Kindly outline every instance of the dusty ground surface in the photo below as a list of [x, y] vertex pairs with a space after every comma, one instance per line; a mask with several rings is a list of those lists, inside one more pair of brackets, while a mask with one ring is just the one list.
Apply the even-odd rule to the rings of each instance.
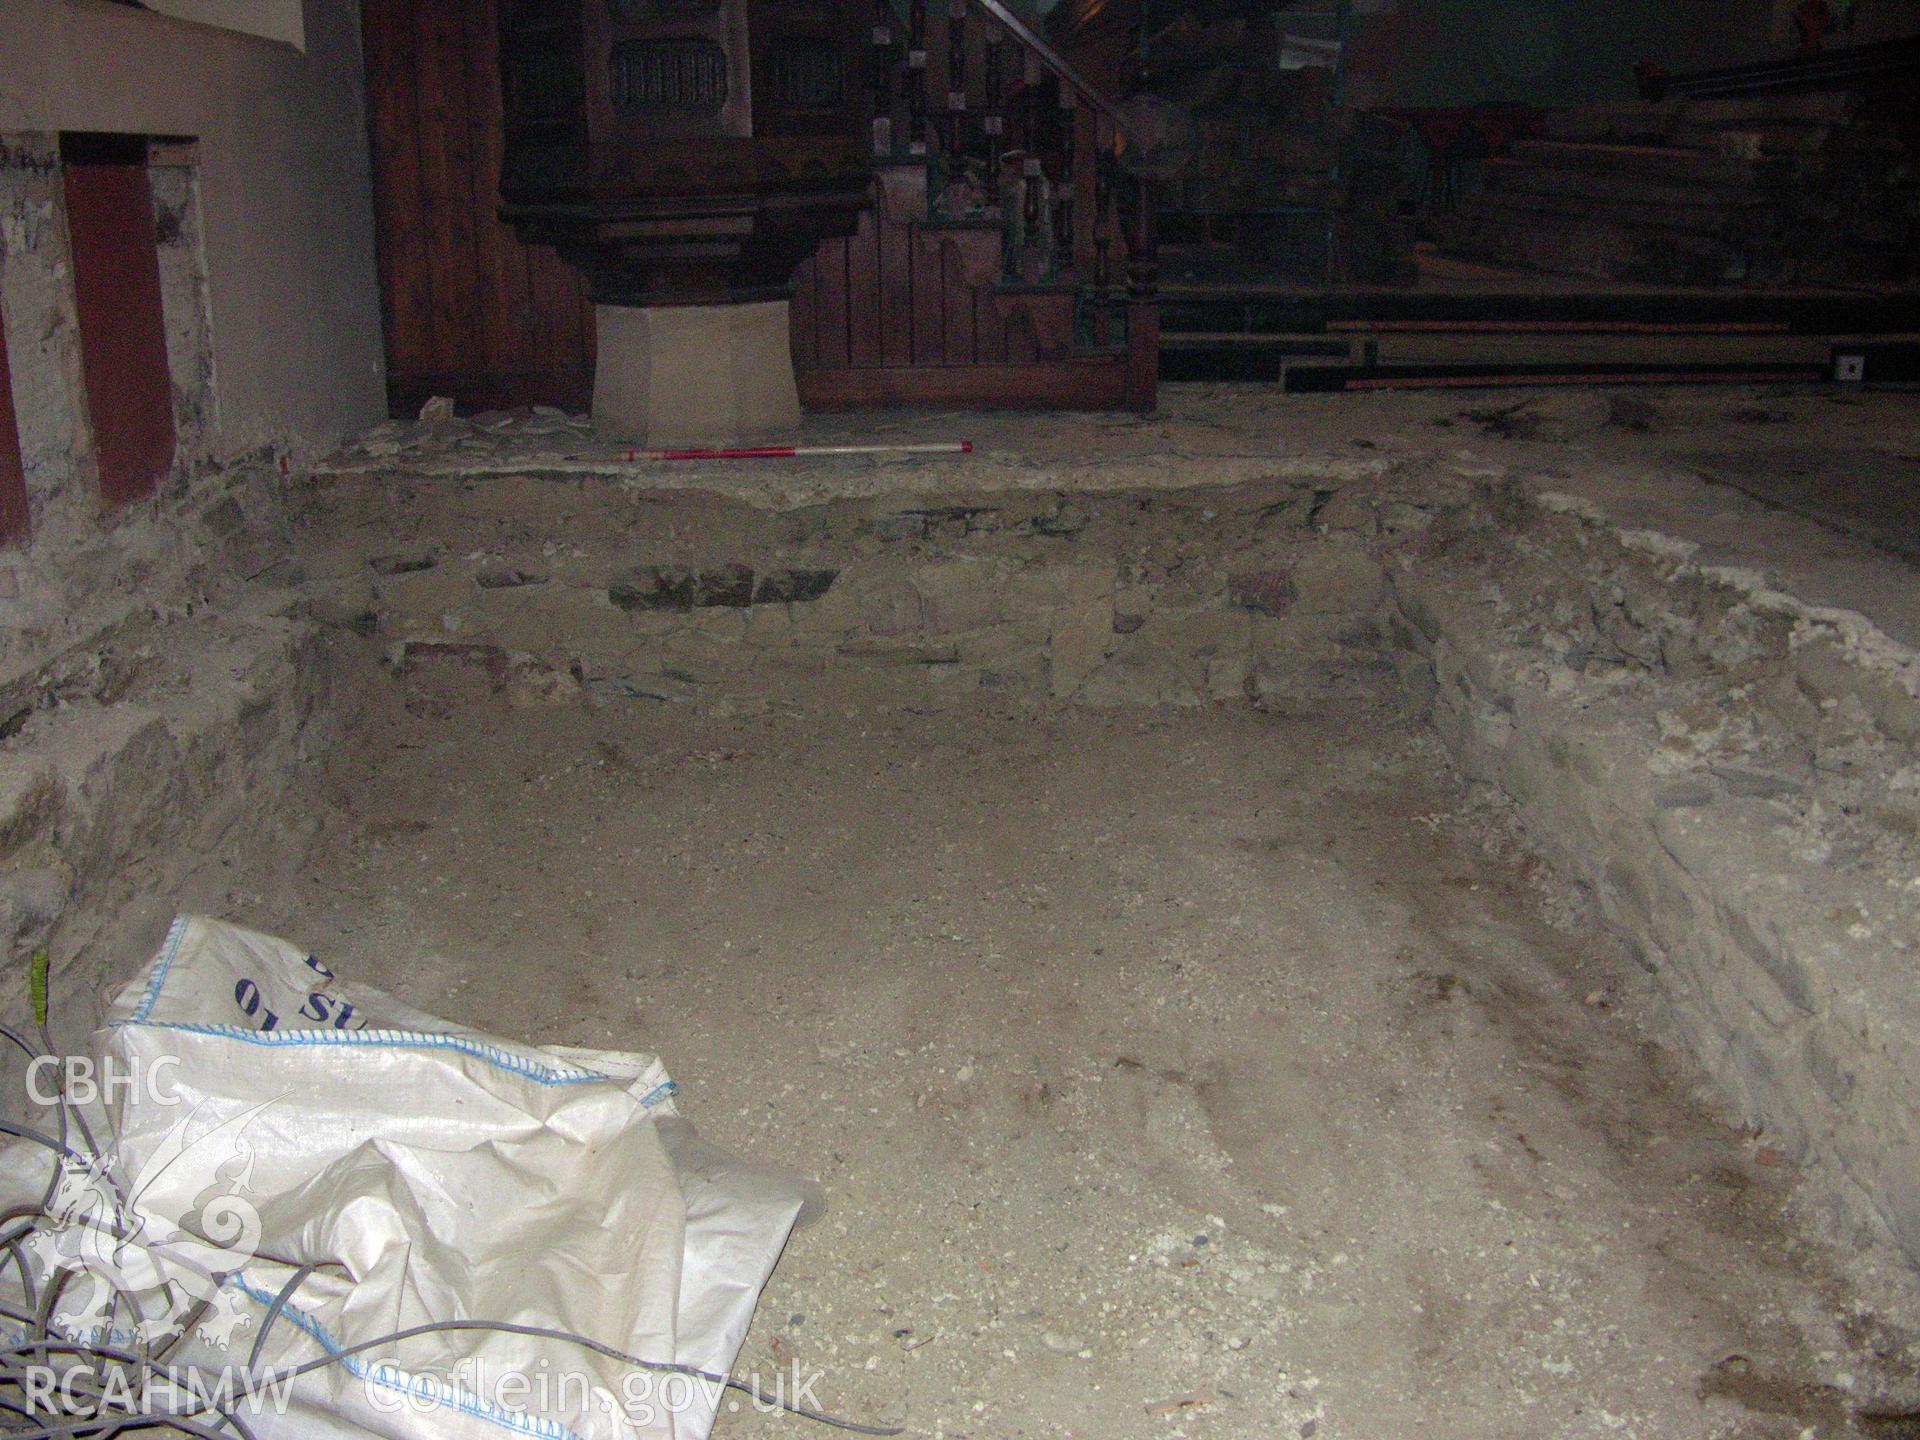
[[[819, 1369], [823, 1403], [926, 1433], [978, 1436], [1900, 1436], [1920, 1429], [1879, 1415], [1916, 1399], [1908, 1339], [1877, 1322], [1788, 1214], [1793, 1176], [1779, 1153], [1719, 1124], [1691, 1069], [1662, 1055], [1660, 1005], [1570, 897], [1447, 774], [1433, 738], [1389, 702], [1351, 698], [1313, 710], [1077, 711], [852, 687], [801, 693], [758, 714], [636, 699], [515, 710], [479, 693], [416, 694], [413, 711], [375, 711], [279, 814], [321, 827], [304, 868], [274, 868], [237, 840], [167, 899], [290, 936], [427, 1009], [533, 1040], [660, 1050], [684, 1087], [688, 1113], [721, 1145], [818, 1172], [834, 1208], [795, 1242], [768, 1292], [741, 1370]], [[778, 508], [832, 497], [1011, 487], [1057, 491], [1429, 473], [1539, 482], [1699, 545], [1701, 562], [1754, 565], [1809, 601], [1853, 606], [1900, 640], [1920, 639], [1909, 524], [1920, 409], [1901, 397], [1759, 394], [1375, 396], [1300, 402], [1257, 390], [1175, 390], [1157, 417], [859, 417], [809, 422], [810, 439], [975, 437], [968, 461], [691, 468], [613, 482], [712, 489]], [[486, 467], [491, 440], [473, 435], [367, 457], [379, 469]], [[519, 467], [575, 442], [556, 429], [508, 459]], [[771, 1421], [727, 1417], [722, 1435], [773, 1434]], [[293, 592], [306, 582], [295, 556], [267, 575]]]
[[[821, 1370], [818, 1397], [839, 1412], [965, 1437], [1834, 1436], [1855, 1433], [1852, 1411], [1900, 1388], [1901, 1340], [1862, 1315], [1781, 1211], [1792, 1178], [1767, 1150], [1715, 1122], [1685, 1070], [1662, 1058], [1642, 979], [1448, 775], [1433, 741], [1386, 699], [1291, 716], [1241, 706], [1182, 713], [949, 704], [845, 686], [739, 719], [649, 701], [520, 710], [430, 694], [366, 726], [325, 777], [331, 811], [305, 872], [211, 875], [196, 902], [322, 950], [340, 970], [454, 1018], [531, 1039], [662, 1051], [705, 1135], [745, 1155], [810, 1167], [830, 1190], [828, 1218], [796, 1238], [764, 1298], [740, 1371]], [[748, 1413], [722, 1418], [721, 1436], [774, 1434], [776, 1423]]]

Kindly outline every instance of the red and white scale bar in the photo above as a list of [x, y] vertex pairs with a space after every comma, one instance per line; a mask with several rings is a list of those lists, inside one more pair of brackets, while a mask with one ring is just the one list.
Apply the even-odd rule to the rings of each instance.
[[571, 461], [615, 463], [633, 463], [679, 461], [774, 459], [877, 455], [962, 455], [973, 453], [973, 441], [910, 444], [838, 445], [796, 445], [700, 449], [650, 450], [630, 450], [568, 456]]

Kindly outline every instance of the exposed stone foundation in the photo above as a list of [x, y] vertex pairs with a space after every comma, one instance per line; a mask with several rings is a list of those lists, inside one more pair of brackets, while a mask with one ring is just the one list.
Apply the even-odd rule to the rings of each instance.
[[[377, 627], [396, 659], [479, 642], [502, 652], [502, 673], [540, 671], [602, 694], [695, 700], [768, 693], [783, 674], [846, 665], [895, 667], [939, 690], [988, 688], [1093, 704], [1190, 704], [1336, 690], [1381, 661], [1382, 568], [1357, 524], [1374, 516], [1306, 482], [1274, 481], [1224, 489], [1070, 497], [1014, 492], [944, 497], [938, 502], [848, 501], [780, 513], [702, 495], [631, 492], [593, 480], [420, 481], [403, 489], [342, 477], [314, 487], [305, 521], [315, 562], [340, 578], [343, 616]], [[380, 535], [383, 553], [323, 549], [329, 537]]]
[[[298, 483], [289, 521], [270, 478], [248, 473], [202, 483], [60, 564], [7, 562], [18, 615], [0, 694], [0, 916], [13, 957], [50, 945], [72, 1000], [130, 970], [189, 878], [238, 846], [301, 845], [304, 765], [352, 723], [356, 675], [447, 676], [532, 704], [666, 705], [737, 714], [776, 704], [785, 686], [877, 670], [929, 697], [987, 689], [1029, 704], [1328, 707], [1398, 677], [1468, 776], [1511, 795], [1533, 836], [1665, 988], [1677, 1034], [1776, 1153], [1857, 1239], [1887, 1233], [1920, 1258], [1920, 1108], [1909, 946], [1920, 931], [1920, 666], [1855, 614], [1812, 609], [1741, 574], [1697, 565], [1684, 544], [1617, 528], [1581, 504], [1502, 478], [1415, 466], [1313, 480], [1295, 468], [1230, 485], [1066, 493], [1019, 489], [883, 494], [787, 508], [582, 476], [328, 475]], [[91, 601], [74, 588], [91, 563], [103, 584]], [[17, 1006], [24, 967], [6, 973]]]
[[124, 513], [112, 529], [49, 524], [30, 547], [0, 556], [8, 625], [0, 645], [0, 943], [8, 960], [0, 978], [0, 1007], [15, 1019], [24, 1011], [27, 956], [46, 947], [54, 963], [56, 1023], [69, 1040], [85, 1032], [102, 994], [141, 964], [194, 884], [234, 854], [276, 849], [296, 857], [312, 829], [297, 804], [287, 807], [349, 712], [327, 633], [310, 619], [311, 604], [287, 558], [277, 486], [264, 468], [243, 467], [180, 485], [183, 491]]
[[1920, 1256], [1920, 1119], [1912, 940], [1920, 931], [1920, 779], [1912, 744], [1920, 732], [1920, 664], [1853, 614], [1815, 611], [1743, 574], [1696, 567], [1684, 547], [1657, 535], [1618, 532], [1603, 519], [1551, 495], [1501, 506], [1498, 530], [1452, 520], [1416, 553], [1394, 557], [1392, 633], [1410, 684], [1432, 697], [1434, 724], [1469, 776], [1496, 785], [1518, 801], [1531, 831], [1568, 873], [1589, 884], [1607, 921], [1660, 978], [1690, 1049], [1771, 1143], [1814, 1175], [1814, 1190], [1852, 1225], [1887, 1224], [1909, 1256]]
[[302, 501], [306, 544], [336, 589], [335, 619], [375, 635], [401, 672], [456, 663], [526, 702], [681, 703], [735, 710], [776, 699], [785, 676], [879, 665], [936, 693], [978, 688], [1091, 705], [1334, 704], [1392, 664], [1467, 774], [1512, 795], [1533, 834], [1667, 989], [1679, 1034], [1778, 1153], [1809, 1170], [1816, 1193], [1846, 1225], [1890, 1232], [1920, 1257], [1920, 1132], [1908, 942], [1920, 929], [1920, 707], [1915, 660], [1853, 615], [1815, 612], [1745, 576], [1699, 569], [1676, 541], [1618, 531], [1598, 515], [1524, 485], [1421, 471], [1316, 483], [1289, 477], [1225, 487], [1064, 495], [1011, 491], [766, 509], [695, 492], [647, 492], [593, 479], [417, 478], [404, 485], [342, 476], [314, 485]]

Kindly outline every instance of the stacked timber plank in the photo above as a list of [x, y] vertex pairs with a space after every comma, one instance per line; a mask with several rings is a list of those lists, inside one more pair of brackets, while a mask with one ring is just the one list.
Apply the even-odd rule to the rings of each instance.
[[1439, 228], [1447, 255], [1557, 274], [1665, 285], [1829, 286], [1906, 284], [1920, 279], [1920, 170], [1895, 117], [1861, 94], [1835, 90], [1688, 98], [1657, 104], [1577, 109], [1551, 114], [1539, 138], [1518, 142], [1512, 156], [1485, 161], [1481, 184]]
[[1177, 104], [1194, 118], [1195, 143], [1187, 164], [1161, 184], [1163, 273], [1180, 274], [1197, 243], [1212, 242], [1235, 254], [1228, 266], [1244, 277], [1301, 283], [1412, 284], [1415, 225], [1399, 204], [1408, 187], [1397, 148], [1398, 130], [1339, 101], [1334, 70], [1318, 63], [1288, 70], [1279, 63], [1288, 16], [1232, 0], [1192, 0], [1151, 33], [1144, 48], [1144, 88]]

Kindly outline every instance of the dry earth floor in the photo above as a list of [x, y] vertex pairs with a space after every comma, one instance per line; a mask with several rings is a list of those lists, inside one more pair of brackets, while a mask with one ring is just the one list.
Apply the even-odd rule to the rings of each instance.
[[[1642, 978], [1514, 839], [1498, 807], [1461, 789], [1418, 724], [1385, 696], [1314, 713], [1093, 711], [928, 700], [874, 681], [726, 717], [652, 701], [515, 710], [470, 694], [424, 694], [368, 725], [334, 762], [312, 862], [297, 876], [235, 870], [202, 903], [330, 954], [337, 969], [453, 1018], [531, 1039], [662, 1052], [706, 1136], [747, 1156], [810, 1168], [831, 1194], [826, 1220], [795, 1238], [766, 1295], [739, 1369], [821, 1371], [815, 1395], [838, 1412], [949, 1436], [1228, 1437], [1766, 1437], [1903, 1434], [1853, 1418], [1881, 1382], [1860, 1357], [1903, 1366], [1901, 1341], [1862, 1315], [1784, 1209], [1792, 1178], [1765, 1146], [1718, 1123], [1685, 1067], [1665, 1057]], [[722, 1438], [813, 1432], [746, 1412], [721, 1418]]]

